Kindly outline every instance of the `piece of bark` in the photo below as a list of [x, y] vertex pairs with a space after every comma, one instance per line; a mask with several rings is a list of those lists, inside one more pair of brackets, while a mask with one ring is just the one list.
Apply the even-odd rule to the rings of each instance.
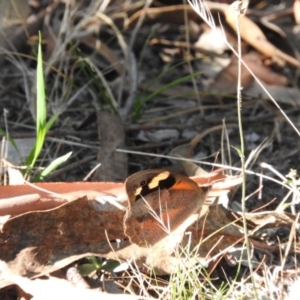
[[[102, 199], [104, 202], [113, 200], [126, 205], [127, 197], [123, 183], [103, 182], [74, 182], [70, 183], [62, 182], [54, 183], [38, 183], [30, 185], [26, 184], [15, 186], [0, 186], [0, 216], [7, 215], [16, 215], [34, 211], [51, 209], [63, 204], [77, 199], [86, 196], [88, 200]], [[200, 185], [214, 184], [209, 193], [208, 199], [213, 202], [215, 198], [224, 195], [233, 187], [241, 183], [241, 178], [236, 176], [226, 176], [217, 170], [213, 172], [192, 177], [192, 179]]]
[[[185, 259], [176, 257], [175, 250], [181, 239], [181, 232], [169, 235], [151, 248], [140, 247], [125, 240], [123, 221], [125, 212], [114, 207], [103, 210], [103, 206], [95, 201], [88, 200], [84, 197], [51, 210], [27, 213], [13, 218], [5, 223], [0, 234], [0, 259], [6, 262], [11, 270], [16, 274], [28, 277], [40, 276], [57, 270], [79, 259], [92, 254], [108, 258], [124, 261], [134, 259], [137, 266], [147, 273], [154, 269], [157, 274], [169, 274], [175, 272]], [[231, 212], [219, 206], [211, 206], [207, 218], [203, 218], [189, 226], [185, 232], [192, 232], [189, 238], [183, 238], [182, 249], [186, 249], [188, 245], [192, 248], [201, 244], [197, 254], [203, 258], [214, 255], [225, 248], [243, 240], [243, 235], [235, 225], [236, 220], [239, 221]], [[193, 221], [199, 217], [194, 214], [188, 222]], [[119, 238], [121, 242], [113, 242]], [[264, 243], [263, 248], [269, 248]]]
[[[93, 254], [98, 256], [125, 261], [134, 259], [136, 265], [144, 272], [149, 272], [153, 270], [158, 274], [169, 274], [175, 272], [181, 264], [186, 262], [182, 255], [176, 257], [176, 250], [184, 232], [192, 232], [192, 234], [184, 237], [182, 243], [182, 249], [197, 247], [201, 244], [197, 254], [204, 259], [208, 258], [227, 247], [243, 241], [243, 237], [235, 223], [240, 217], [219, 206], [211, 206], [206, 218], [202, 218], [196, 222], [198, 215], [194, 215], [177, 230], [150, 248], [141, 247], [130, 243], [124, 233], [124, 226], [123, 222], [125, 211], [109, 203], [101, 204], [93, 199], [99, 198], [104, 201], [106, 196], [113, 197], [126, 207], [125, 191], [123, 185], [110, 183], [90, 183], [62, 184], [48, 183], [39, 185], [52, 187], [53, 191], [72, 192], [59, 194], [64, 199], [70, 201], [56, 208], [44, 211], [29, 212], [12, 218], [3, 224], [0, 234], [0, 259], [6, 262], [11, 270], [16, 274], [28, 277], [36, 277], [53, 272], [79, 259]], [[212, 189], [209, 194], [214, 197], [228, 192], [233, 185], [239, 183], [239, 178], [233, 178], [216, 173], [202, 178], [193, 178], [201, 184], [213, 181]], [[5, 187], [6, 193], [13, 188], [14, 196], [17, 196], [16, 190], [22, 191], [22, 187]], [[51, 195], [45, 191], [40, 191], [41, 195], [45, 199]], [[29, 193], [33, 195], [34, 187], [26, 186]], [[76, 186], [80, 189], [94, 186], [93, 190], [76, 190]], [[267, 244], [262, 244], [262, 248], [268, 248]], [[51, 196], [57, 197], [56, 193]], [[115, 241], [120, 238], [120, 242]]]
[[55, 183], [38, 183], [30, 185], [25, 184], [16, 186], [0, 186], [0, 216], [9, 215], [16, 215], [34, 211], [45, 210], [54, 208], [67, 202], [69, 202], [85, 196], [90, 200], [94, 200], [98, 197], [105, 197], [109, 196], [116, 200], [121, 199], [121, 202], [126, 200], [126, 193], [123, 184], [104, 182], [73, 182], [71, 183], [61, 182]]

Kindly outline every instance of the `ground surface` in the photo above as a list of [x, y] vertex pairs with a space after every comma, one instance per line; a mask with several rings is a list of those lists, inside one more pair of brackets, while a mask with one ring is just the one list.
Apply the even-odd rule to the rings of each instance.
[[[11, 40], [17, 52], [11, 51], [1, 62], [0, 87], [0, 128], [8, 130], [11, 137], [22, 140], [17, 145], [25, 145], [28, 138], [35, 138], [35, 81], [37, 30], [42, 30], [45, 65], [46, 92], [49, 118], [59, 112], [58, 119], [48, 133], [43, 153], [37, 165], [45, 166], [55, 158], [72, 151], [73, 155], [63, 166], [48, 177], [46, 181], [81, 181], [97, 163], [109, 162], [108, 167], [104, 167], [88, 180], [124, 181], [127, 175], [143, 169], [156, 168], [169, 168], [181, 171], [167, 158], [155, 157], [133, 153], [111, 155], [116, 148], [154, 154], [169, 155], [175, 147], [187, 143], [197, 135], [220, 124], [220, 128], [205, 135], [194, 150], [193, 158], [202, 161], [240, 167], [240, 158], [236, 149], [240, 147], [236, 94], [237, 68], [228, 69], [236, 60], [230, 50], [217, 44], [221, 38], [215, 36], [199, 17], [186, 8], [176, 6], [175, 0], [165, 5], [162, 1], [152, 1], [151, 10], [143, 11], [142, 3], [127, 1], [113, 1], [107, 5], [103, 2], [82, 1], [66, 8], [62, 3], [56, 4], [46, 0], [45, 7], [31, 8], [31, 14], [38, 16], [43, 15], [40, 23], [35, 20], [30, 37], [20, 42], [22, 34], [16, 31], [2, 42], [2, 47]], [[245, 157], [249, 158], [251, 152], [263, 144], [265, 148], [252, 159], [248, 169], [281, 180], [273, 171], [261, 167], [261, 163], [267, 163], [284, 176], [299, 165], [299, 136], [279, 110], [257, 86], [246, 71], [242, 80], [243, 88], [242, 120], [246, 150]], [[260, 50], [260, 42], [251, 46], [244, 40], [242, 44], [243, 53], [251, 63], [252, 68], [296, 127], [299, 128], [299, 67], [276, 55], [268, 56]], [[261, 29], [272, 44], [285, 53], [299, 60], [300, 29], [293, 1], [255, 1], [246, 15]], [[246, 203], [249, 212], [277, 198], [267, 209], [272, 211], [284, 198], [288, 192], [277, 183], [267, 180], [260, 182], [257, 176], [250, 174], [247, 178], [247, 195], [253, 194]], [[223, 23], [229, 42], [235, 47], [237, 42], [236, 35], [229, 25]], [[224, 7], [220, 5], [214, 8], [213, 15], [218, 25], [217, 12], [224, 23]], [[240, 203], [241, 194], [239, 190], [231, 194], [231, 202]], [[121, 121], [110, 117], [104, 118], [102, 112], [120, 116]], [[198, 47], [195, 42], [206, 35], [210, 41], [199, 42]], [[203, 166], [204, 170], [211, 171], [214, 166]], [[261, 193], [254, 193], [262, 184]], [[109, 132], [113, 123], [118, 125]]]

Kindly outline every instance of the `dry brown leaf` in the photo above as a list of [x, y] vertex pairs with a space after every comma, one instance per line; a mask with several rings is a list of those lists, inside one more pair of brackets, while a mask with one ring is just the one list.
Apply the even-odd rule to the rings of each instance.
[[[238, 80], [238, 60], [234, 55], [229, 65], [225, 68], [215, 77], [213, 82], [210, 86], [210, 90], [217, 94], [226, 94], [228, 95], [236, 93], [236, 88]], [[252, 83], [253, 79], [252, 75], [249, 73], [245, 67], [242, 67], [241, 80], [241, 85], [245, 88], [249, 87]], [[247, 59], [245, 58], [247, 57], [243, 56], [243, 60]]]
[[[263, 81], [269, 84], [280, 86], [286, 86], [289, 82], [288, 78], [285, 76], [274, 72], [270, 69], [266, 67], [262, 64], [261, 60], [256, 53], [251, 52], [242, 56], [242, 58], [245, 63], [258, 78]], [[238, 79], [238, 59], [234, 56], [230, 64], [218, 74], [213, 83], [211, 85], [209, 89], [216, 93], [229, 94], [236, 93], [236, 87]], [[242, 64], [241, 83], [242, 87], [245, 89], [249, 88], [252, 84], [253, 78], [249, 71]]]
[[100, 144], [98, 152], [97, 161], [102, 164], [96, 171], [93, 180], [96, 181], [105, 181], [122, 182], [126, 179], [127, 175], [127, 154], [118, 152], [115, 151], [117, 147], [123, 146], [125, 139], [124, 125], [120, 117], [106, 112], [97, 112], [98, 133], [99, 139]]
[[[200, 176], [200, 178], [202, 174], [207, 174], [207, 172], [203, 170], [203, 169], [193, 162], [186, 160], [176, 160], [175, 158], [174, 162], [175, 166], [178, 167], [179, 170], [183, 169], [184, 173], [188, 176]], [[179, 145], [172, 150], [170, 154], [172, 156], [182, 158], [192, 158], [194, 149], [191, 145], [191, 143], [180, 145]], [[204, 136], [206, 135], [201, 135], [201, 140]]]

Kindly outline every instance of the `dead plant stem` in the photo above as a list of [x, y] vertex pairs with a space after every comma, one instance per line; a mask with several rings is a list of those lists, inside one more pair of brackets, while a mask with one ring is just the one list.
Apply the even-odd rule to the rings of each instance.
[[245, 154], [245, 150], [243, 130], [242, 117], [242, 96], [241, 92], [242, 88], [241, 83], [241, 72], [242, 64], [241, 57], [242, 59], [241, 42], [241, 38], [239, 16], [245, 12], [239, 11], [240, 5], [240, 1], [236, 1], [237, 6], [233, 9], [235, 10], [237, 33], [238, 49], [237, 48], [238, 54], [238, 70], [237, 93], [237, 110], [238, 120], [240, 139], [240, 150], [239, 152], [241, 160], [241, 175], [243, 179], [242, 184], [242, 196], [241, 203], [242, 209], [243, 223], [245, 242], [250, 273], [251, 279], [253, 285], [253, 289], [256, 299], [258, 299], [257, 292], [255, 286], [255, 280], [253, 276], [252, 277], [253, 271], [253, 267], [251, 259], [251, 253], [249, 240], [248, 235], [247, 221], [245, 216], [246, 210], [245, 204], [246, 194], [246, 173]]

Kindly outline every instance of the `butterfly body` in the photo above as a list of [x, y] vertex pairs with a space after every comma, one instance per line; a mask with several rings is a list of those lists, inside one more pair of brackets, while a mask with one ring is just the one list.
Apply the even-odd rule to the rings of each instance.
[[125, 183], [126, 190], [129, 202], [129, 206], [124, 219], [125, 227], [125, 233], [129, 238], [131, 242], [143, 246], [151, 246], [158, 242], [174, 230], [190, 216], [198, 212], [203, 204], [205, 200], [209, 188], [205, 187], [199, 187], [194, 181], [183, 175], [165, 170], [155, 169], [138, 172], [128, 177]]

